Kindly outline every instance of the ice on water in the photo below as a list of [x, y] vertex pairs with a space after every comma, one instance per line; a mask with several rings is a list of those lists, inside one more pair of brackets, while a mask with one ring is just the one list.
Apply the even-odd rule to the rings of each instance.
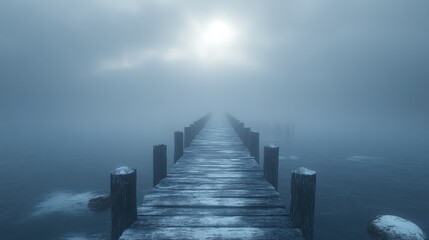
[[417, 225], [410, 221], [397, 216], [389, 215], [382, 215], [374, 219], [370, 224], [375, 227], [377, 232], [382, 232], [390, 239], [406, 239], [423, 240], [427, 238], [424, 233]]
[[92, 192], [85, 192], [81, 193], [69, 192], [64, 191], [62, 192], [55, 192], [49, 195], [42, 201], [36, 204], [32, 213], [30, 217], [41, 217], [46, 215], [58, 213], [72, 215], [76, 215], [85, 213], [89, 211], [87, 204], [89, 200], [97, 195], [96, 193]]

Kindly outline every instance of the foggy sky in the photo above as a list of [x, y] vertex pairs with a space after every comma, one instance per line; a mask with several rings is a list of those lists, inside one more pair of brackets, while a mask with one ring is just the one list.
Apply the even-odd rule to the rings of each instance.
[[[71, 121], [77, 124], [92, 124], [106, 122], [134, 123], [172, 117], [183, 118], [187, 114], [192, 119], [212, 110], [226, 110], [245, 118], [287, 118], [305, 121], [360, 119], [366, 121], [390, 119], [424, 125], [428, 119], [429, 39], [429, 2], [424, 0], [402, 1], [397, 0], [323, 1], [172, 1], [103, 0], [25, 1], [1, 1], [0, 7], [0, 121], [5, 128], [28, 123], [51, 124]], [[212, 19], [220, 19], [228, 23], [239, 36], [232, 46], [209, 53], [214, 56], [201, 57], [195, 49], [199, 33]]]

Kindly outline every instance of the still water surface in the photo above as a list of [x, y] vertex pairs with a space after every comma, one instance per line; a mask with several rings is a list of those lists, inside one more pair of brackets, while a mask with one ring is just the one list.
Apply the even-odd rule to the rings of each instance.
[[[15, 240], [22, 239], [107, 239], [110, 225], [109, 212], [95, 213], [89, 211], [86, 206], [87, 200], [95, 194], [109, 192], [109, 173], [118, 166], [128, 165], [138, 169], [138, 201], [141, 202], [143, 194], [151, 188], [152, 170], [151, 156], [152, 145], [162, 142], [169, 146], [169, 159], [172, 160], [172, 130], [151, 133], [133, 132], [102, 134], [87, 133], [44, 136], [44, 135], [3, 138], [0, 143], [0, 225], [1, 239]], [[289, 203], [289, 193], [290, 171], [302, 165], [317, 171], [317, 185], [315, 227], [315, 239], [368, 239], [365, 228], [368, 221], [377, 214], [395, 214], [411, 220], [421, 226], [425, 232], [429, 232], [429, 149], [426, 142], [362, 138], [353, 138], [347, 139], [330, 136], [323, 138], [306, 134], [287, 138], [271, 132], [269, 127], [260, 125], [261, 144], [274, 143], [280, 145], [279, 189], [285, 202]]]

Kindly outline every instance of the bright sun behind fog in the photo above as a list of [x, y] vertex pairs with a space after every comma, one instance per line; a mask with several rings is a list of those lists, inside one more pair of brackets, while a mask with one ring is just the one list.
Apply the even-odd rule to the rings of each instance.
[[240, 35], [236, 26], [226, 20], [220, 19], [212, 19], [214, 20], [196, 24], [192, 34], [193, 41], [191, 46], [197, 58], [207, 63], [224, 62], [222, 61], [233, 62], [241, 61], [240, 44]]
[[202, 32], [200, 40], [202, 44], [207, 46], [208, 47], [224, 47], [232, 43], [233, 43], [234, 39], [236, 35], [235, 29], [226, 22], [221, 20], [214, 20], [207, 25], [205, 30]]
[[104, 60], [100, 65], [102, 70], [117, 69], [130, 69], [142, 66], [148, 62], [159, 61], [165, 63], [172, 63], [185, 62], [194, 64], [201, 64], [205, 66], [224, 66], [228, 65], [233, 66], [245, 66], [254, 65], [245, 50], [245, 41], [246, 39], [244, 30], [235, 22], [225, 18], [214, 18], [206, 20], [195, 18], [190, 18], [187, 26], [183, 26], [183, 30], [176, 38], [172, 38], [173, 40], [170, 45], [153, 48], [144, 48], [125, 52], [116, 58]]

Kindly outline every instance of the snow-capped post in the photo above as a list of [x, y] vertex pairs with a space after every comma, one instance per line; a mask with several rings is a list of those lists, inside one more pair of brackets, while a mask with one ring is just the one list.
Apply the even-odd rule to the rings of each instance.
[[159, 183], [162, 179], [166, 177], [167, 171], [167, 146], [163, 144], [158, 144], [160, 145], [155, 145], [153, 148], [153, 187], [154, 187], [159, 184]]
[[183, 147], [184, 149], [183, 140], [183, 132], [179, 131], [175, 131], [174, 134], [174, 163], [176, 163], [179, 158], [183, 156]]
[[279, 147], [275, 145], [267, 145], [265, 146], [264, 147], [264, 164], [263, 168], [264, 172], [264, 178], [274, 186], [277, 191], [278, 189], [278, 171], [279, 151]]
[[251, 131], [250, 136], [249, 148], [252, 158], [253, 156], [255, 160], [259, 165], [259, 132]]
[[290, 214], [295, 224], [301, 229], [306, 240], [313, 240], [314, 213], [315, 203], [316, 179], [316, 172], [303, 167], [293, 170], [292, 172], [291, 179], [291, 195]]
[[184, 147], [188, 147], [190, 144], [192, 140], [191, 134], [192, 136], [191, 128], [189, 127], [185, 127], [184, 130]]
[[244, 145], [249, 149], [250, 147], [250, 143], [249, 145], [250, 139], [251, 128], [247, 126], [245, 128], [244, 126], [243, 135], [243, 140], [242, 140]]
[[111, 211], [111, 240], [117, 240], [125, 229], [130, 227], [137, 218], [136, 191], [136, 170], [125, 166], [118, 168], [111, 173], [111, 178], [110, 187], [112, 204]]

